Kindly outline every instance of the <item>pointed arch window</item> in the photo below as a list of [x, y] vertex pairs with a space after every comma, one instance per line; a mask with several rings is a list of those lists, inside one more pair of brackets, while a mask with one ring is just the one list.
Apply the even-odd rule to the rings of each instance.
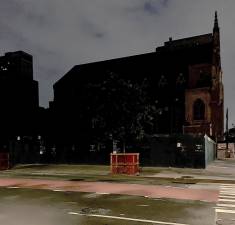
[[193, 105], [193, 116], [194, 120], [204, 120], [205, 118], [205, 106], [204, 102], [200, 99], [199, 99], [195, 100], [195, 101]]

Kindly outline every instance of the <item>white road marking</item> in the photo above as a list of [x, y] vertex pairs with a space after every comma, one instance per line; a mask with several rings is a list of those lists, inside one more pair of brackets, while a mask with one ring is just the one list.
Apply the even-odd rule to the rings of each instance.
[[224, 184], [220, 185], [220, 192], [218, 201], [220, 201], [217, 203], [217, 207], [215, 207], [215, 221], [221, 220], [222, 221], [224, 220], [220, 218], [219, 218], [220, 213], [229, 214], [235, 214], [235, 209], [234, 211], [235, 205], [235, 185], [227, 184]]
[[235, 196], [235, 193], [227, 192], [220, 192], [221, 195], [226, 195]]
[[96, 192], [96, 194], [101, 195], [109, 195], [111, 193], [100, 192]]
[[220, 189], [227, 191], [225, 190], [233, 190], [235, 188], [233, 187], [224, 187]]
[[230, 186], [221, 186], [222, 190], [224, 188], [234, 188], [235, 186], [228, 185]]
[[235, 199], [223, 199], [225, 198], [221, 199], [223, 198], [219, 199], [219, 201], [230, 202], [235, 202]]
[[231, 206], [231, 208], [235, 207], [235, 205], [231, 204], [219, 204], [218, 202], [217, 206], [220, 207], [226, 207], [230, 208]]
[[17, 189], [21, 187], [14, 186], [10, 186], [6, 188], [13, 189]]
[[215, 209], [217, 213], [226, 213], [235, 214], [235, 210], [230, 210], [218, 208]]
[[96, 217], [112, 219], [124, 220], [131, 221], [141, 222], [157, 224], [170, 225], [188, 225], [190, 224], [186, 224], [170, 222], [156, 221], [152, 220], [138, 219], [125, 217], [111, 216], [104, 215], [90, 214], [82, 214], [74, 212], [69, 212], [68, 214], [74, 215], [85, 216], [92, 217]]
[[232, 191], [222, 191], [219, 193], [224, 194], [226, 194], [235, 195], [235, 191], [231, 192]]
[[79, 215], [79, 213], [73, 212], [68, 212], [68, 214], [73, 215]]
[[148, 207], [150, 205], [138, 205], [136, 206], [144, 207]]
[[52, 191], [59, 192], [63, 192], [65, 190], [55, 189]]

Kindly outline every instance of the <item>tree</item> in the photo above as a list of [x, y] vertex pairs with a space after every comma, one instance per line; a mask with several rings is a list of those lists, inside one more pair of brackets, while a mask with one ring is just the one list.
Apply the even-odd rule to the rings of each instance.
[[147, 94], [148, 83], [147, 79], [143, 80], [140, 82], [127, 80], [114, 73], [107, 73], [104, 80], [97, 82], [91, 82], [86, 85], [85, 91], [87, 94], [87, 99], [84, 113], [85, 113], [90, 124], [94, 139], [102, 141], [110, 137], [110, 133], [114, 139], [119, 140], [124, 144], [129, 140], [137, 140], [143, 138], [148, 133], [153, 133], [156, 126], [158, 111], [155, 105], [151, 101]]

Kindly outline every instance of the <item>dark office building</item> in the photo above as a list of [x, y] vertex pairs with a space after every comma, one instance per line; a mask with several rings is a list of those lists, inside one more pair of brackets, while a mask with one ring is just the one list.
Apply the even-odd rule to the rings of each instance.
[[1, 143], [5, 143], [12, 139], [14, 139], [18, 136], [32, 135], [34, 129], [35, 129], [34, 125], [36, 121], [36, 112], [39, 106], [38, 93], [38, 82], [33, 79], [33, 60], [31, 55], [21, 51], [16, 52], [11, 52], [5, 53], [5, 55], [0, 57], [0, 105], [1, 109], [0, 116], [0, 121], [1, 125], [0, 132], [0, 136]]

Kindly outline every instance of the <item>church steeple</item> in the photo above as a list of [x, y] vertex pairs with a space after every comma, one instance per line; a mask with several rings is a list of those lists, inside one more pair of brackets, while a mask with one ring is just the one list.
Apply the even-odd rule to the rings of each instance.
[[217, 11], [215, 11], [214, 25], [213, 30], [213, 41], [214, 49], [216, 49], [217, 53], [219, 53], [220, 47], [220, 29], [218, 24], [218, 20]]
[[215, 11], [214, 25], [213, 29], [213, 33], [218, 32], [219, 32], [219, 28], [218, 21], [217, 11]]

